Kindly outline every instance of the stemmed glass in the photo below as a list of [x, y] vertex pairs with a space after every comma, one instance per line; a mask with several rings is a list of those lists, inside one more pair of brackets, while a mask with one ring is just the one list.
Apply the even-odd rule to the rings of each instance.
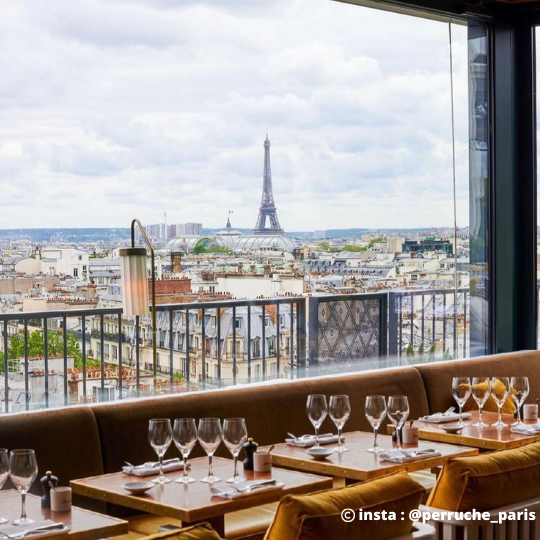
[[479, 421], [471, 425], [480, 428], [484, 427], [488, 427], [488, 424], [485, 424], [482, 419], [482, 409], [490, 394], [490, 387], [491, 385], [489, 377], [473, 377], [471, 389], [472, 395], [479, 408]]
[[308, 416], [315, 430], [316, 443], [313, 448], [320, 448], [319, 439], [319, 430], [322, 423], [326, 417], [328, 409], [325, 395], [317, 394], [308, 396], [306, 407]]
[[384, 448], [379, 447], [377, 443], [377, 438], [378, 430], [387, 413], [385, 397], [381, 395], [375, 395], [371, 396], [367, 396], [365, 403], [365, 416], [373, 428], [374, 432], [374, 444], [372, 448], [368, 448], [367, 451], [376, 453], [384, 451]]
[[346, 452], [350, 450], [343, 445], [341, 439], [342, 430], [351, 413], [351, 408], [349, 398], [347, 395], [334, 395], [330, 397], [329, 404], [329, 413], [330, 417], [336, 426], [338, 431], [338, 445], [336, 451], [339, 452]]
[[452, 383], [452, 392], [455, 399], [459, 407], [459, 419], [458, 426], [463, 427], [465, 424], [462, 418], [462, 409], [466, 402], [469, 398], [471, 394], [471, 382], [469, 377], [454, 377]]
[[[9, 462], [9, 457], [8, 450], [0, 447], [0, 490], [1, 490], [9, 475], [9, 469], [10, 471]], [[9, 520], [0, 516], [0, 524], [7, 523]]]
[[187, 470], [187, 460], [191, 451], [194, 447], [197, 441], [197, 431], [195, 421], [193, 418], [180, 418], [174, 420], [173, 431], [172, 435], [174, 443], [180, 452], [183, 458], [183, 476], [175, 480], [176, 482], [186, 484], [195, 482], [196, 480], [188, 475]]
[[400, 438], [400, 430], [409, 415], [409, 407], [408, 398], [405, 396], [390, 396], [388, 400], [387, 413], [390, 420], [395, 427], [397, 438], [397, 442], [396, 449], [401, 449]]
[[510, 385], [508, 377], [493, 377], [491, 383], [491, 394], [497, 405], [498, 409], [498, 420], [493, 426], [498, 428], [502, 428], [508, 426], [502, 420], [502, 408], [510, 392]]
[[151, 419], [149, 422], [148, 439], [151, 445], [154, 449], [158, 457], [159, 463], [159, 476], [151, 481], [158, 484], [163, 484], [171, 482], [171, 479], [164, 476], [163, 469], [163, 457], [172, 442], [172, 431], [171, 424], [169, 419], [160, 418], [158, 419]]
[[209, 464], [208, 474], [200, 481], [207, 483], [216, 483], [222, 480], [213, 474], [212, 459], [214, 453], [221, 443], [222, 437], [222, 432], [219, 418], [203, 418], [199, 420], [198, 431], [198, 440], [208, 456]]
[[36, 521], [27, 517], [25, 504], [26, 494], [28, 490], [36, 478], [38, 470], [36, 458], [34, 450], [26, 449], [17, 449], [10, 452], [10, 467], [9, 474], [11, 481], [21, 494], [22, 500], [22, 506], [21, 517], [13, 522], [14, 525], [24, 525], [33, 523]]
[[510, 392], [516, 404], [517, 408], [517, 421], [513, 425], [521, 427], [526, 425], [522, 422], [521, 415], [521, 408], [524, 402], [529, 394], [530, 389], [529, 384], [528, 377], [519, 376], [517, 377], [512, 377], [510, 384]]
[[244, 418], [229, 418], [224, 420], [223, 429], [223, 439], [224, 443], [231, 453], [234, 461], [234, 472], [233, 476], [226, 481], [232, 483], [237, 483], [245, 480], [246, 479], [238, 474], [238, 457], [243, 445], [247, 438], [247, 432], [245, 420]]

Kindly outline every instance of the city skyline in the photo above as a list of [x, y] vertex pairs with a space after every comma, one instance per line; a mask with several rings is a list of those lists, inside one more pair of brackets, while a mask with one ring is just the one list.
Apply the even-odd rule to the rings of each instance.
[[[0, 88], [0, 192], [1, 228], [34, 227], [125, 227], [134, 216], [146, 223], [159, 223], [164, 210], [176, 222], [202, 222], [208, 228], [222, 228], [231, 209], [234, 228], [252, 228], [256, 222], [263, 168], [262, 144], [266, 127], [272, 142], [274, 197], [284, 231], [350, 228], [422, 228], [452, 226], [453, 220], [447, 25], [323, 0], [276, 1], [272, 3], [235, 1], [223, 6], [216, 1], [172, 3], [139, 1], [81, 2], [67, 11], [62, 0], [53, 0], [46, 8], [34, 0], [21, 3], [8, 0], [4, 19], [0, 23], [0, 43], [14, 54], [0, 61], [4, 75]], [[458, 226], [468, 225], [468, 181], [466, 28], [453, 26], [457, 132]], [[19, 35], [34, 36], [20, 43]]]

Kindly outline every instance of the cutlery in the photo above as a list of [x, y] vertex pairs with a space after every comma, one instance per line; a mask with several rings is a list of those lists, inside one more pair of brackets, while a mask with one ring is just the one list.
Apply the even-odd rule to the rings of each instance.
[[27, 536], [40, 533], [41, 532], [45, 532], [60, 529], [64, 529], [64, 523], [60, 522], [58, 523], [43, 525], [38, 527], [27, 529], [21, 532], [16, 534], [6, 535], [7, 538], [15, 540], [21, 539]]
[[[145, 468], [157, 467], [159, 465], [159, 461], [155, 462], [145, 462], [144, 464], [135, 466], [129, 462], [125, 461], [125, 464], [134, 469]], [[179, 461], [181, 460], [178, 458], [170, 458], [172, 459], [165, 460], [163, 461], [163, 465]]]
[[226, 494], [243, 493], [248, 493], [256, 489], [263, 487], [267, 487], [276, 484], [276, 479], [270, 480], [264, 480], [259, 482], [253, 483], [247, 486], [243, 487], [229, 486], [230, 489], [225, 491], [215, 487], [211, 488], [212, 493], [222, 495]]
[[[296, 437], [293, 433], [287, 432], [288, 436], [296, 440], [304, 440], [306, 439], [315, 438], [315, 434], [310, 434], [304, 435], [300, 437]], [[334, 435], [331, 433], [327, 433], [325, 434], [321, 434], [319, 435], [319, 439], [325, 437], [329, 437]]]

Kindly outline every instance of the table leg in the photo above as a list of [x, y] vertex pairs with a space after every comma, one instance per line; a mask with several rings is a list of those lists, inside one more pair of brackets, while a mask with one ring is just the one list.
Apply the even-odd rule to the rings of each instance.
[[191, 526], [200, 523], [205, 522], [209, 523], [219, 536], [224, 537], [225, 533], [225, 522], [223, 514], [222, 516], [218, 516], [211, 518], [198, 520], [190, 522], [186, 521], [182, 521], [182, 526], [185, 527]]

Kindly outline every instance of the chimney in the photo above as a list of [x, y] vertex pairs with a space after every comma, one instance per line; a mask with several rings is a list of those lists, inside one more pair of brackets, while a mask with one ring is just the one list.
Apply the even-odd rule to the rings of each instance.
[[172, 274], [177, 274], [181, 273], [181, 252], [171, 252]]

